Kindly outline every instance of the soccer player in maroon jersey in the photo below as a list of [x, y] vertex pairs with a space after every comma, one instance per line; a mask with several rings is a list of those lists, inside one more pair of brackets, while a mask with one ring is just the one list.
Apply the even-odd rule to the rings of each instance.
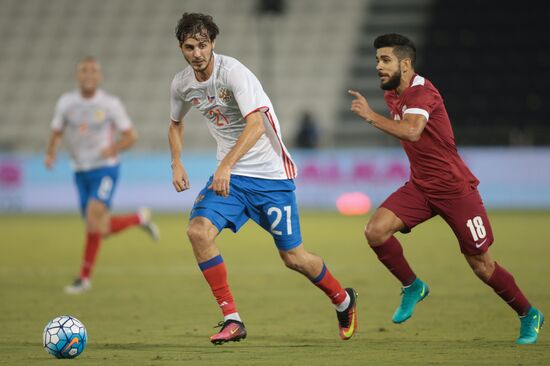
[[404, 256], [402, 246], [394, 235], [398, 231], [408, 233], [411, 229], [437, 215], [441, 216], [452, 229], [458, 240], [462, 252], [474, 273], [497, 293], [520, 316], [520, 334], [515, 343], [522, 344], [535, 343], [544, 320], [542, 313], [530, 304], [516, 283], [513, 276], [491, 258], [488, 250], [493, 241], [493, 235], [488, 217], [477, 187], [479, 182], [458, 154], [450, 121], [441, 96], [432, 83], [414, 71], [416, 52], [415, 44], [400, 34], [387, 34], [375, 38], [374, 45], [376, 52], [376, 67], [380, 80], [380, 87], [385, 90], [384, 97], [393, 119], [386, 118], [372, 110], [364, 96], [353, 90], [348, 91], [354, 98], [350, 109], [368, 123], [388, 134], [399, 139], [410, 161], [411, 172], [409, 181], [386, 199], [380, 206], [367, 224], [365, 235], [369, 244], [380, 260], [403, 285], [402, 299], [392, 318], [393, 323], [401, 323], [410, 318], [417, 303], [429, 294], [429, 286], [416, 276]]

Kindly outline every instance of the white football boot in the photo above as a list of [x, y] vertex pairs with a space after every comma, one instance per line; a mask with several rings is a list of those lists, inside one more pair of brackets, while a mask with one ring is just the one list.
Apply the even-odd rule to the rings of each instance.
[[80, 294], [89, 291], [91, 288], [91, 281], [88, 279], [78, 278], [70, 285], [65, 287], [65, 292], [68, 294]]
[[152, 220], [152, 215], [150, 209], [145, 207], [138, 210], [138, 214], [140, 218], [140, 225], [143, 230], [147, 232], [154, 241], [160, 240], [160, 231], [158, 227]]

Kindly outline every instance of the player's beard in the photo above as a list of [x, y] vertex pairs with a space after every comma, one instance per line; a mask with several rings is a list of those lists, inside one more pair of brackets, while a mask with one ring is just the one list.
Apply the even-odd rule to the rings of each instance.
[[386, 90], [391, 90], [398, 89], [396, 88], [400, 85], [401, 75], [401, 69], [399, 66], [399, 69], [393, 74], [389, 77], [388, 81], [384, 83], [382, 81], [380, 84], [381, 89]]
[[210, 54], [208, 59], [205, 59], [206, 63], [204, 67], [200, 69], [198, 69], [194, 68], [192, 62], [189, 60], [186, 61], [192, 66], [194, 71], [197, 72], [203, 72], [207, 70], [213, 60], [213, 49]]

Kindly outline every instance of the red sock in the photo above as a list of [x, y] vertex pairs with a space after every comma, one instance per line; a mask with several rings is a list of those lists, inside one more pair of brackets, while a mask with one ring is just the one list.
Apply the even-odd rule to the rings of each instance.
[[133, 214], [114, 216], [111, 217], [110, 222], [110, 229], [109, 233], [112, 234], [116, 233], [130, 227], [135, 226], [140, 224], [140, 218], [137, 213], [133, 213]]
[[86, 244], [80, 277], [84, 279], [88, 279], [91, 275], [99, 249], [101, 241], [101, 234], [98, 232], [87, 232]]
[[403, 254], [403, 250], [401, 245], [395, 236], [391, 236], [386, 242], [379, 246], [371, 247], [374, 251], [379, 259], [402, 284], [404, 286], [410, 285], [416, 278], [415, 272], [413, 272]]
[[337, 305], [343, 302], [346, 298], [346, 291], [341, 286], [339, 282], [335, 279], [327, 268], [323, 262], [323, 267], [321, 272], [319, 276], [312, 280], [313, 284], [314, 284], [324, 292], [331, 300], [334, 305]]
[[495, 262], [495, 269], [487, 284], [511, 307], [521, 316], [526, 314], [531, 307], [531, 305], [517, 285], [513, 276], [502, 267]]
[[224, 316], [237, 312], [237, 308], [229, 288], [227, 281], [227, 272], [225, 264], [221, 255], [219, 255], [209, 260], [198, 264], [205, 278], [209, 284], [219, 306]]

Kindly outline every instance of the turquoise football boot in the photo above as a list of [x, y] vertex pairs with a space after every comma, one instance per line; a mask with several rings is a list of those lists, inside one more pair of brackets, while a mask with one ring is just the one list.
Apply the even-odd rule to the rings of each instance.
[[520, 332], [519, 336], [516, 341], [517, 344], [532, 344], [536, 343], [539, 335], [540, 330], [544, 322], [544, 316], [540, 311], [533, 307], [532, 306], [525, 316], [520, 317]]
[[402, 289], [402, 297], [401, 302], [399, 306], [396, 310], [392, 317], [392, 321], [397, 324], [402, 323], [411, 317], [415, 307], [417, 303], [423, 300], [429, 293], [429, 288], [426, 283], [425, 283], [418, 278], [416, 278], [413, 283], [409, 286]]

